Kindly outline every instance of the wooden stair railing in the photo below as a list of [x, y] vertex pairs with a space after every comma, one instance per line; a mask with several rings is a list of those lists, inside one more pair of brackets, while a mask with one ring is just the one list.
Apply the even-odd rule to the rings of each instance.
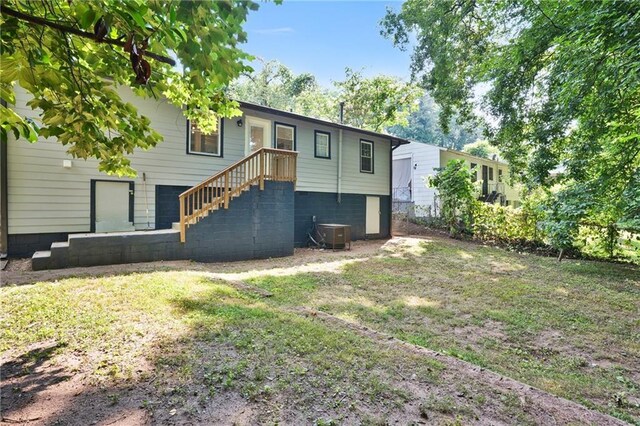
[[179, 195], [180, 211], [180, 238], [183, 244], [186, 240], [186, 228], [197, 223], [211, 212], [222, 207], [227, 209], [231, 200], [250, 188], [250, 186], [259, 184], [260, 190], [264, 190], [264, 181], [296, 182], [297, 152], [270, 148], [261, 148], [191, 188]]

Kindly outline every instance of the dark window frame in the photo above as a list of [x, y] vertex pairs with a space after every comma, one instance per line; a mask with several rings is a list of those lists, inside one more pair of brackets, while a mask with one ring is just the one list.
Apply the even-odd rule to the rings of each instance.
[[503, 176], [503, 169], [500, 169], [499, 167], [498, 172], [498, 182], [502, 183], [504, 179]]
[[278, 126], [293, 128], [293, 146], [291, 151], [295, 152], [297, 149], [297, 126], [295, 125], [281, 122], [273, 121], [273, 140], [272, 144], [274, 149], [282, 149], [277, 147], [277, 132]]
[[218, 128], [219, 150], [220, 151], [219, 155], [208, 153], [193, 151], [192, 152], [190, 147], [191, 137], [191, 124], [189, 119], [187, 119], [186, 138], [186, 155], [197, 155], [211, 157], [219, 158], [223, 158], [224, 146], [224, 119], [219, 118]]
[[470, 167], [472, 175], [472, 180], [473, 182], [477, 182], [478, 180], [478, 164], [476, 163], [470, 163]]
[[[327, 159], [331, 159], [331, 133], [326, 131], [314, 130], [314, 158]], [[317, 137], [319, 134], [324, 135], [326, 135], [328, 139], [328, 156], [324, 156], [318, 155], [317, 144], [318, 140]]]
[[[359, 148], [360, 168], [360, 172], [363, 173], [374, 174], [374, 142], [370, 140], [362, 139], [360, 139]], [[363, 170], [363, 166], [362, 145], [363, 143], [368, 144], [371, 146], [371, 169], [370, 171], [366, 170]]]
[[494, 168], [492, 167], [488, 167], [488, 180], [490, 181], [494, 181]]

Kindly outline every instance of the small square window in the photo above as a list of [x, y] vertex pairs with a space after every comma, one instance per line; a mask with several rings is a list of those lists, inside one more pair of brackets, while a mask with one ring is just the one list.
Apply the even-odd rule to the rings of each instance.
[[288, 150], [292, 151], [295, 150], [295, 136], [296, 130], [294, 126], [287, 125], [276, 123], [275, 128], [276, 138], [276, 148], [279, 149]]
[[373, 146], [373, 142], [364, 140], [360, 140], [360, 171], [364, 173], [374, 173], [373, 163], [374, 157]]
[[327, 159], [331, 158], [330, 141], [330, 133], [326, 132], [316, 131], [315, 132], [314, 157], [318, 158], [323, 158]]
[[222, 156], [222, 140], [221, 136], [222, 132], [222, 122], [220, 119], [216, 132], [209, 134], [204, 134], [198, 127], [196, 123], [187, 120], [187, 125], [189, 129], [188, 138], [188, 153], [215, 156]]

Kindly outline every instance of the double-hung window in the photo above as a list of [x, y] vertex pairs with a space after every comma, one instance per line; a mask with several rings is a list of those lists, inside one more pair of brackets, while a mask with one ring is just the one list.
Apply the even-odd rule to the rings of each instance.
[[275, 123], [275, 148], [280, 149], [294, 151], [296, 148], [296, 130], [295, 126], [279, 123]]
[[331, 159], [331, 149], [330, 145], [331, 141], [330, 133], [315, 130], [314, 153], [315, 158], [320, 158]]
[[195, 154], [222, 157], [222, 120], [219, 120], [216, 131], [210, 134], [203, 133], [198, 127], [196, 123], [188, 120], [187, 122], [188, 130], [188, 154]]
[[373, 142], [365, 140], [360, 140], [360, 171], [364, 173], [374, 173], [374, 153]]

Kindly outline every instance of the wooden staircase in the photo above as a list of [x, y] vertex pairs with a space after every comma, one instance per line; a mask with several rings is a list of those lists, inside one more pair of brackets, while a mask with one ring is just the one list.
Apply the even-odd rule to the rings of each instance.
[[180, 220], [179, 224], [180, 240], [183, 244], [186, 240], [186, 229], [208, 216], [210, 212], [223, 208], [227, 209], [231, 200], [246, 191], [253, 185], [259, 185], [262, 191], [266, 180], [296, 183], [297, 152], [268, 148], [261, 148], [235, 163], [179, 195], [180, 211]]

